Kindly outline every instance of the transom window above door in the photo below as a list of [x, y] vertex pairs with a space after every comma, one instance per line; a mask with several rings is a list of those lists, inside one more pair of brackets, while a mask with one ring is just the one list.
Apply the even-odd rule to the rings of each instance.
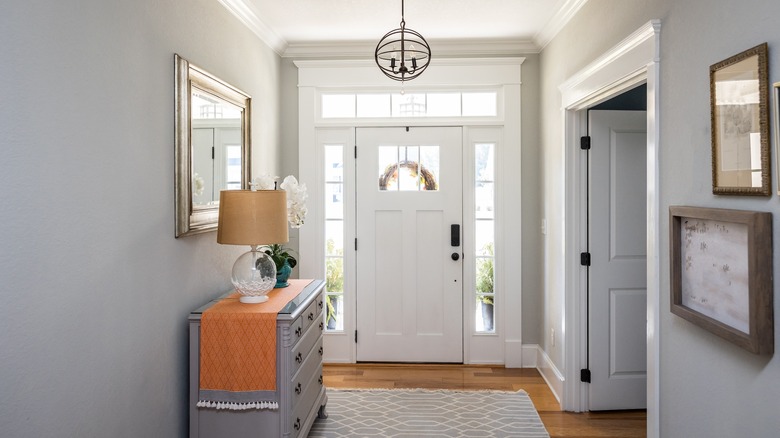
[[498, 91], [481, 91], [457, 92], [419, 92], [402, 94], [398, 93], [322, 93], [321, 98], [321, 115], [323, 119], [348, 118], [394, 118], [417, 117], [495, 117], [498, 113]]

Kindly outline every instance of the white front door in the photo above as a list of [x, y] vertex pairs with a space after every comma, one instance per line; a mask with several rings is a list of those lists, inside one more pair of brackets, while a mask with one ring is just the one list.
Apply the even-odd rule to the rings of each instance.
[[462, 222], [462, 131], [460, 127], [432, 128], [358, 128], [356, 132], [357, 156], [357, 361], [419, 362], [463, 362], [462, 322], [463, 313], [462, 262], [462, 231], [458, 231]]
[[591, 144], [590, 155], [590, 216], [589, 220], [591, 264], [589, 271], [589, 354], [591, 376], [589, 410], [643, 409], [646, 405], [646, 265], [646, 192], [646, 133], [647, 117], [645, 111], [589, 111]]

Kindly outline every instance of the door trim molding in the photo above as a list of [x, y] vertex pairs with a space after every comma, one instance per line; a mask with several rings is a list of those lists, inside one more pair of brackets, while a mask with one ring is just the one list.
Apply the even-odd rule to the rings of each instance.
[[575, 255], [584, 248], [585, 234], [584, 225], [586, 199], [581, 182], [584, 172], [585, 161], [577, 146], [580, 136], [586, 132], [585, 110], [643, 82], [647, 82], [647, 211], [648, 215], [647, 230], [647, 376], [648, 380], [647, 425], [648, 437], [659, 437], [659, 340], [657, 330], [659, 326], [659, 252], [660, 247], [659, 184], [659, 106], [660, 20], [652, 20], [561, 85], [564, 136], [566, 177], [565, 224], [565, 325], [573, 335], [564, 338], [564, 384], [562, 400], [562, 409], [580, 412], [588, 409], [588, 386], [579, 381], [579, 371], [585, 365], [587, 318], [583, 293], [586, 282], [585, 272]]
[[[321, 144], [320, 133], [325, 132], [340, 132], [345, 141], [351, 136], [353, 145], [355, 127], [402, 126], [462, 126], [465, 134], [469, 129], [480, 130], [493, 126], [503, 128], [502, 140], [506, 153], [500, 164], [513, 167], [504, 173], [504, 183], [513, 187], [503, 195], [496, 193], [496, 202], [504, 202], [504, 208], [496, 214], [496, 226], [501, 227], [500, 223], [514, 224], [505, 228], [503, 238], [518, 244], [508, 245], [503, 255], [507, 266], [521, 266], [522, 242], [520, 236], [522, 200], [517, 194], [521, 192], [519, 168], [521, 156], [521, 67], [524, 57], [503, 58], [463, 59], [453, 60], [442, 64], [435, 75], [422, 75], [420, 82], [407, 87], [407, 91], [435, 89], [497, 89], [503, 98], [499, 97], [499, 116], [482, 120], [475, 118], [439, 118], [428, 120], [423, 118], [375, 119], [321, 119], [319, 97], [323, 90], [349, 93], [362, 91], [397, 90], [397, 85], [390, 85], [374, 66], [357, 64], [353, 61], [294, 61], [298, 71], [298, 163], [299, 181], [307, 185], [311, 200], [322, 199], [323, 193], [320, 183], [323, 171], [321, 154], [316, 149]], [[522, 360], [522, 319], [514, 316], [510, 319], [502, 317], [496, 328], [502, 328], [501, 334], [472, 335], [464, 331], [464, 363], [503, 363], [508, 367], [520, 367]], [[309, 202], [309, 224], [299, 229], [299, 276], [310, 278], [324, 278], [324, 248], [323, 227], [316, 226], [322, 221], [323, 214], [320, 202]], [[354, 307], [352, 301], [355, 291], [345, 284], [345, 333], [325, 333], [325, 362], [353, 363], [356, 359], [353, 318]], [[497, 282], [507, 285], [503, 299], [503, 308], [521, 309], [522, 300], [522, 269], [507, 269], [501, 274], [497, 273]], [[347, 203], [345, 238], [349, 241], [354, 224], [350, 211], [352, 207]], [[347, 245], [345, 263], [349, 264], [356, 255]], [[345, 166], [354, 166], [354, 160], [350, 153], [345, 158]], [[466, 317], [473, 315], [473, 299], [471, 311]]]

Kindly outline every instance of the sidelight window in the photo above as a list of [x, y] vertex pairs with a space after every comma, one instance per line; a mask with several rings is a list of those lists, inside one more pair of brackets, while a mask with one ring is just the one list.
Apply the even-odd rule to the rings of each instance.
[[342, 331], [344, 327], [343, 309], [344, 283], [344, 163], [343, 155], [344, 151], [343, 145], [324, 145], [325, 167], [324, 171], [325, 181], [325, 261], [326, 283], [326, 307], [324, 315], [326, 330], [331, 331]]
[[476, 303], [475, 326], [477, 332], [486, 333], [495, 333], [495, 299], [496, 295], [494, 267], [495, 257], [495, 215], [494, 211], [495, 201], [495, 181], [494, 168], [495, 144], [489, 143], [484, 143], [475, 145], [475, 240], [475, 279]]

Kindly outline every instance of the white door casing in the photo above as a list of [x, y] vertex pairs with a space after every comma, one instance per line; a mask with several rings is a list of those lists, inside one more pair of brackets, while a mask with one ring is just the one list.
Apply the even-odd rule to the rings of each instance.
[[590, 216], [589, 220], [591, 265], [589, 271], [589, 354], [591, 376], [589, 410], [645, 409], [646, 405], [646, 302], [647, 298], [646, 283], [646, 124], [647, 116], [645, 111], [589, 111], [591, 145], [590, 154]]
[[[462, 308], [462, 246], [451, 247], [451, 224], [462, 225], [462, 129], [458, 127], [435, 128], [414, 127], [408, 128], [358, 128], [356, 132], [357, 154], [357, 326], [358, 334], [357, 361], [424, 362], [463, 362]], [[380, 175], [386, 170], [387, 160], [380, 160], [380, 147], [384, 153], [400, 150], [398, 162], [404, 162], [403, 147], [438, 147], [438, 190], [380, 190]], [[397, 173], [403, 172], [404, 168], [394, 168]], [[453, 260], [452, 253], [458, 254], [458, 260]]]
[[[440, 57], [433, 61], [430, 71], [407, 86], [407, 91], [499, 91], [498, 112], [494, 117], [322, 118], [321, 103], [323, 93], [397, 92], [398, 88], [377, 71], [372, 60], [294, 60], [298, 75], [298, 176], [300, 182], [307, 185], [309, 193], [307, 224], [298, 231], [299, 264], [296, 268], [301, 278], [325, 278], [325, 243], [323, 221], [324, 203], [316, 201], [324, 198], [323, 169], [323, 144], [337, 144], [345, 146], [344, 162], [345, 180], [344, 238], [348, 243], [344, 249], [344, 331], [326, 331], [324, 338], [324, 361], [332, 363], [354, 363], [357, 359], [357, 346], [355, 342], [356, 296], [354, 270], [359, 253], [354, 250], [355, 216], [354, 162], [353, 151], [355, 128], [390, 126], [448, 126], [463, 127], [465, 148], [476, 142], [497, 143], [496, 184], [496, 238], [498, 242], [513, 242], [512, 246], [496, 246], [496, 287], [499, 292], [496, 317], [496, 334], [474, 333], [473, 269], [464, 268], [465, 290], [463, 300], [463, 361], [475, 364], [504, 364], [508, 367], [532, 366], [536, 363], [537, 349], [522, 347], [521, 288], [523, 281], [521, 269], [503, 269], [503, 265], [513, 267], [521, 266], [524, 248], [521, 232], [524, 223], [521, 193], [521, 87], [523, 57], [445, 59]], [[473, 238], [473, 226], [467, 216], [463, 225], [464, 244], [468, 246]], [[464, 149], [464, 176], [474, 166], [468, 162], [470, 154]], [[467, 182], [464, 188], [465, 202], [473, 195], [473, 186]], [[464, 249], [467, 261], [473, 254], [473, 246]], [[464, 203], [464, 211], [473, 216], [471, 207]], [[504, 309], [512, 309], [511, 317], [504, 318]]]

